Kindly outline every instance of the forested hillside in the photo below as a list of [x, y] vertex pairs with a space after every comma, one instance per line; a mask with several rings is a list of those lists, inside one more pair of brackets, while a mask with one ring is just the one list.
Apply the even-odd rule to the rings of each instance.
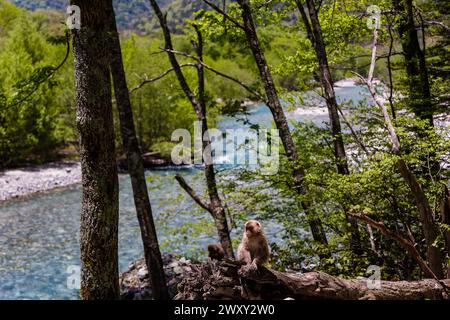
[[[150, 9], [149, 1], [145, 0], [114, 0], [114, 6], [116, 13], [116, 17], [119, 28], [123, 30], [132, 30], [140, 32], [147, 32], [155, 27], [155, 20], [149, 19], [154, 16]], [[189, 18], [192, 14], [200, 8], [205, 6], [201, 1], [181, 0], [162, 0], [160, 3], [161, 7], [168, 9], [171, 26], [175, 26], [182, 27], [184, 19]], [[13, 3], [20, 7], [31, 10], [44, 9], [54, 9], [62, 11], [68, 6], [69, 0], [44, 0], [40, 1], [26, 0], [9, 0]]]

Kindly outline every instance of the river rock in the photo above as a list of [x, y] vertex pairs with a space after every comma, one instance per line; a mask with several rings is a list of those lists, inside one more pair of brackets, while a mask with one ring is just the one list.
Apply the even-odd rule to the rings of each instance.
[[[121, 294], [122, 299], [129, 300], [145, 300], [152, 299], [152, 291], [149, 274], [145, 262], [144, 257], [140, 259], [130, 263], [127, 271], [123, 272], [120, 276]], [[163, 254], [162, 259], [170, 296], [173, 298], [178, 292], [178, 285], [187, 273], [192, 271], [192, 262], [184, 257], [181, 257], [170, 254]]]
[[137, 273], [138, 278], [141, 280], [145, 279], [148, 275], [148, 272], [146, 267], [145, 266], [141, 268], [140, 268]]

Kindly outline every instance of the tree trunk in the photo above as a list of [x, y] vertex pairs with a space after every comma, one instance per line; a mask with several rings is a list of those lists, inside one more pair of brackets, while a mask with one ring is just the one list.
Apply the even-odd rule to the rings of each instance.
[[415, 176], [408, 167], [406, 163], [403, 159], [400, 159], [396, 165], [400, 173], [412, 192], [419, 212], [419, 216], [424, 234], [427, 251], [427, 261], [431, 269], [438, 279], [443, 279], [442, 262], [442, 255], [439, 246], [434, 244], [439, 235], [439, 230], [433, 218], [433, 212], [428, 201], [421, 185]]
[[160, 251], [149, 198], [144, 169], [143, 162], [134, 124], [133, 115], [122, 58], [120, 42], [115, 19], [114, 10], [112, 6], [109, 8], [110, 20], [110, 40], [112, 60], [111, 63], [111, 72], [113, 80], [116, 100], [119, 113], [121, 134], [123, 145], [127, 156], [128, 164], [128, 170], [131, 180], [132, 187], [137, 216], [139, 222], [144, 249], [144, 254], [148, 270], [150, 274], [154, 297], [156, 300], [168, 300], [169, 296], [166, 283], [162, 259]]
[[[197, 64], [198, 86], [198, 99], [189, 86], [183, 74], [179, 63], [173, 51], [174, 49], [172, 43], [171, 34], [166, 20], [166, 16], [163, 14], [155, 0], [149, 0], [159, 20], [165, 39], [165, 48], [171, 64], [183, 91], [193, 107], [198, 120], [201, 124], [202, 146], [203, 151], [211, 142], [205, 134], [208, 129], [206, 111], [205, 91], [203, 57], [203, 43], [200, 32], [197, 29], [198, 42], [193, 42], [197, 55], [199, 60]], [[213, 163], [205, 163], [205, 175], [208, 193], [210, 200], [210, 204], [202, 204], [211, 214], [214, 220], [221, 244], [228, 258], [233, 258], [234, 254], [224, 207], [218, 193], [217, 188], [215, 169]]]
[[433, 279], [428, 279], [416, 281], [382, 281], [376, 282], [370, 279], [344, 279], [321, 272], [297, 273], [285, 273], [263, 268], [256, 273], [243, 274], [238, 263], [230, 261], [220, 263], [210, 261], [196, 266], [190, 274], [186, 275], [178, 287], [179, 293], [175, 299], [182, 300], [221, 300], [226, 299], [239, 300], [243, 299], [256, 300], [274, 300], [291, 298], [296, 300], [315, 299], [350, 300], [430, 300], [436, 300], [449, 299], [448, 292], [449, 280], [438, 281]]
[[[254, 57], [262, 79], [267, 98], [267, 104], [272, 114], [285, 150], [287, 157], [291, 161], [293, 169], [294, 186], [297, 192], [301, 195], [305, 195], [306, 191], [302, 183], [305, 173], [303, 169], [298, 167], [298, 156], [286, 118], [280, 102], [276, 88], [263, 52], [261, 48], [252, 16], [250, 4], [248, 0], [237, 0], [242, 10], [243, 25], [247, 40]], [[312, 217], [308, 219], [314, 240], [325, 245], [327, 244], [327, 238], [322, 223], [320, 219]], [[301, 204], [306, 215], [310, 215], [310, 204], [303, 200]]]
[[[232, 258], [235, 256], [232, 248], [227, 219], [225, 210], [217, 190], [216, 175], [214, 165], [212, 162], [207, 161], [205, 164], [205, 173], [207, 188], [210, 200], [210, 205], [213, 216], [221, 243], [227, 257]], [[198, 84], [198, 105], [193, 104], [197, 112], [198, 120], [202, 123], [203, 150], [206, 150], [211, 143], [210, 137], [207, 133], [208, 129], [206, 110], [205, 81], [203, 59], [203, 41], [201, 32], [196, 28], [198, 42], [193, 41], [195, 51], [199, 60], [197, 64]]]
[[77, 112], [77, 125], [80, 141], [80, 150], [82, 173], [82, 182], [83, 190], [80, 235], [81, 265], [81, 299], [117, 299], [119, 295], [118, 252], [118, 181], [115, 155], [114, 136], [111, 95], [110, 72], [109, 68], [111, 59], [108, 32], [108, 4], [112, 6], [111, 1], [104, 1], [96, 0], [90, 1], [72, 0], [71, 5], [78, 5], [81, 9], [81, 30], [73, 30], [73, 48], [76, 88]]
[[374, 28], [374, 39], [372, 51], [372, 58], [368, 80], [365, 80], [371, 95], [378, 106], [383, 116], [389, 135], [392, 145], [392, 152], [400, 157], [396, 164], [397, 168], [414, 196], [419, 213], [419, 217], [423, 230], [427, 252], [427, 261], [431, 270], [437, 278], [443, 279], [442, 264], [442, 256], [439, 248], [435, 246], [435, 242], [439, 234], [439, 230], [434, 220], [433, 212], [422, 186], [417, 179], [415, 174], [411, 171], [404, 159], [401, 158], [402, 152], [399, 138], [383, 100], [377, 93], [373, 85], [372, 78], [376, 60], [378, 30]]
[[[394, 9], [399, 12], [400, 17], [398, 23], [397, 29], [399, 34], [405, 60], [408, 86], [408, 97], [407, 101], [413, 112], [421, 119], [427, 121], [430, 126], [434, 126], [433, 114], [434, 116], [434, 104], [431, 96], [430, 85], [428, 74], [428, 68], [426, 64], [425, 49], [425, 40], [423, 40], [423, 49], [419, 43], [419, 38], [414, 18], [414, 8], [412, 0], [394, 0]], [[430, 161], [424, 157], [421, 169], [426, 175], [430, 172], [435, 175], [439, 174], [440, 170], [440, 165], [438, 161]], [[420, 137], [425, 137], [426, 133], [418, 127], [416, 130]], [[435, 156], [432, 151], [430, 158]], [[422, 32], [426, 32], [423, 28]]]
[[427, 68], [426, 63], [424, 50], [421, 49], [419, 42], [418, 33], [415, 25], [413, 8], [413, 4], [412, 0], [393, 0], [394, 9], [399, 12], [400, 17], [397, 29], [400, 36], [401, 43], [405, 59], [409, 90], [409, 101], [412, 109], [416, 115], [422, 119], [428, 120], [429, 124], [433, 127], [433, 109]]
[[[337, 172], [340, 174], [349, 174], [349, 170], [345, 148], [342, 133], [338, 110], [338, 106], [334, 89], [332, 76], [329, 67], [328, 59], [322, 31], [318, 15], [313, 2], [310, 0], [306, 0], [309, 16], [309, 20], [300, 0], [295, 0], [306, 29], [308, 37], [315, 51], [319, 66], [319, 76], [323, 88], [330, 121], [334, 150], [334, 155], [337, 162]], [[361, 254], [361, 241], [359, 233], [357, 221], [349, 215], [345, 208], [346, 219], [349, 225], [350, 241], [350, 246], [356, 254]]]
[[447, 263], [448, 265], [447, 276], [450, 280], [450, 224], [450, 192], [447, 186], [444, 186], [444, 189], [443, 198], [441, 202], [441, 221], [445, 226], [446, 224], [446, 228], [443, 233], [444, 233], [444, 237], [447, 249], [448, 259], [449, 259]]

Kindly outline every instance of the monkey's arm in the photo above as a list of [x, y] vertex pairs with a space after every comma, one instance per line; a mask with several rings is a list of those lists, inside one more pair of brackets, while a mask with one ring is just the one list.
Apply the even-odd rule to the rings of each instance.
[[261, 246], [258, 250], [258, 251], [254, 258], [252, 262], [253, 265], [257, 267], [264, 265], [268, 260], [270, 254], [267, 242], [264, 238], [264, 241], [262, 241]]
[[251, 254], [250, 253], [248, 249], [241, 243], [238, 247], [237, 256], [237, 257], [239, 261], [243, 261], [247, 264], [251, 264], [252, 262]]

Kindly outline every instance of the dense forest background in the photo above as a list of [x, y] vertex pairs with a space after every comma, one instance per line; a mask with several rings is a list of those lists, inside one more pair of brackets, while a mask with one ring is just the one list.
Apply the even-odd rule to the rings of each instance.
[[[70, 58], [52, 78], [41, 86], [36, 84], [41, 78], [45, 78], [49, 68], [56, 66], [64, 59], [66, 48], [64, 34], [65, 13], [60, 10], [66, 1], [17, 1], [17, 5], [35, 10], [29, 11], [14, 6], [3, 0], [1, 7], [1, 34], [2, 92], [8, 97], [24, 97], [29, 92], [37, 92], [24, 100], [24, 104], [13, 103], [3, 115], [6, 122], [13, 121], [15, 126], [7, 126], [1, 131], [0, 166], [20, 165], [26, 163], [47, 161], [58, 156], [58, 152], [70, 153], [77, 141], [74, 118], [73, 66]], [[141, 89], [132, 95], [137, 121], [138, 134], [144, 150], [162, 151], [166, 156], [172, 145], [167, 144], [173, 129], [191, 127], [195, 112], [190, 112], [182, 92], [177, 86], [173, 86], [175, 75], [171, 74], [161, 80]], [[116, 4], [119, 28], [123, 28], [123, 54], [130, 88], [134, 88], [146, 78], [156, 77], [168, 69], [169, 63], [163, 54], [155, 54], [163, 44], [155, 19], [150, 10], [148, 1], [131, 1]], [[292, 20], [292, 13], [275, 19], [282, 20], [277, 24], [267, 23], [260, 28], [261, 40], [269, 62], [274, 68], [274, 76], [277, 83], [285, 92], [298, 92], [313, 87], [316, 80], [312, 72], [316, 69], [314, 54], [305, 36], [293, 30], [302, 22]], [[341, 16], [342, 31], [337, 38], [336, 32], [329, 30], [330, 48], [334, 52], [332, 62], [334, 66], [336, 81], [352, 74], [346, 70], [364, 71], [370, 61], [370, 31], [364, 28], [365, 22], [358, 17]], [[243, 40], [242, 35], [231, 32], [225, 37], [213, 37], [211, 30], [211, 41], [206, 42], [205, 60], [219, 70], [227, 70], [229, 74], [256, 88], [262, 85], [256, 76], [257, 70], [247, 47], [239, 45]], [[206, 82], [208, 94], [215, 103], [209, 110], [212, 123], [218, 113], [237, 112], [239, 103], [248, 98], [248, 92], [238, 85], [210, 74]], [[175, 44], [178, 50], [192, 52], [189, 30], [184, 31], [186, 25], [183, 21], [204, 5], [199, 2], [183, 1], [164, 2], [160, 5], [168, 10], [168, 21], [174, 33]], [[380, 61], [378, 77], [387, 77], [387, 71], [380, 66], [386, 61]], [[137, 18], [151, 24], [141, 28]], [[196, 73], [188, 71], [188, 78]], [[354, 51], [354, 57], [347, 56]], [[16, 134], [26, 131], [26, 135]], [[354, 32], [357, 26], [360, 32]]]
[[[31, 161], [45, 161], [57, 156], [53, 151], [58, 151], [63, 146], [73, 146], [76, 139], [74, 116], [73, 66], [68, 58], [66, 63], [52, 79], [41, 87], [36, 88], [37, 92], [23, 105], [10, 107], [4, 116], [10, 121], [14, 121], [16, 125], [5, 128], [0, 155], [2, 166], [19, 165]], [[8, 96], [14, 96], [19, 88], [23, 91], [33, 90], [33, 83], [27, 88], [22, 85], [45, 75], [45, 68], [56, 65], [64, 58], [66, 48], [64, 40], [64, 12], [54, 10], [29, 12], [10, 5], [4, 0], [0, 9], [2, 13], [2, 66], [2, 90]], [[170, 75], [160, 81], [143, 88], [133, 95], [133, 100], [136, 110], [138, 133], [143, 145], [143, 149], [158, 151], [167, 154], [172, 145], [167, 145], [171, 134], [177, 128], [192, 127], [192, 122], [195, 118], [194, 111], [190, 112], [181, 90], [172, 85], [176, 76]], [[170, 66], [164, 54], [152, 55], [164, 44], [156, 29], [151, 28], [142, 36], [130, 21], [124, 18], [123, 28], [127, 29], [123, 45], [123, 54], [131, 89], [141, 83], [146, 76], [150, 78], [158, 76]], [[254, 78], [256, 70], [253, 66], [249, 52], [234, 45], [236, 39], [230, 38], [208, 44], [207, 61], [211, 61], [218, 70], [227, 70], [231, 74], [245, 82], [257, 84]], [[232, 83], [223, 82], [220, 78], [211, 75], [207, 82], [209, 95], [225, 101], [209, 109], [212, 121], [219, 110], [227, 106], [232, 109], [236, 102], [243, 101], [247, 94], [244, 89]], [[281, 27], [267, 27], [264, 31], [265, 44], [271, 63], [281, 64], [287, 51], [294, 55], [296, 51], [296, 45], [291, 41], [294, 35], [285, 33]], [[295, 69], [288, 74], [280, 74], [277, 78], [287, 88], [296, 88]], [[174, 36], [176, 46], [181, 50], [191, 50], [188, 36], [181, 33]], [[137, 17], [131, 13], [135, 6], [131, 5], [124, 11], [118, 10], [119, 20], [122, 12], [124, 16]], [[148, 8], [144, 6], [138, 12], [150, 22], [151, 16]], [[47, 3], [39, 2], [39, 7], [52, 8], [59, 8], [56, 1]], [[182, 5], [187, 11], [179, 17], [183, 20], [185, 15], [191, 16], [194, 9]], [[35, 2], [19, 2], [25, 7], [37, 9]], [[179, 10], [171, 6], [169, 12], [180, 14]], [[24, 130], [28, 131], [28, 135], [17, 135]], [[181, 29], [183, 24], [174, 22]], [[141, 1], [130, 1], [137, 5]], [[28, 77], [35, 71], [35, 76]]]

